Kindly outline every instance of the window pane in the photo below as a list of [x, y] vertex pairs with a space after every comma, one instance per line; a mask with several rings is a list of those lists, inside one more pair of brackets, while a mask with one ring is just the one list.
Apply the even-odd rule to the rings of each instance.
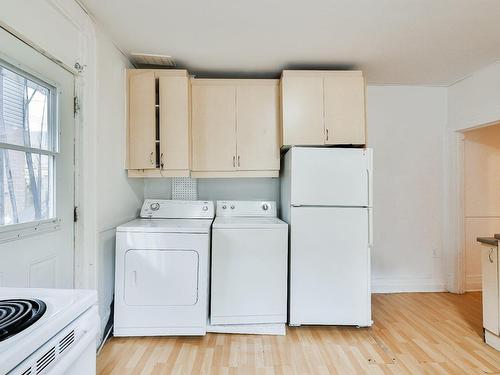
[[8, 143], [23, 146], [48, 150], [52, 150], [52, 145], [50, 139], [49, 125], [50, 105], [50, 89], [35, 82], [5, 67], [0, 65], [0, 142]]
[[5, 225], [28, 222], [38, 220], [48, 219], [54, 217], [53, 206], [53, 193], [52, 189], [54, 156], [52, 156], [28, 153], [20, 151], [0, 149], [0, 225]]

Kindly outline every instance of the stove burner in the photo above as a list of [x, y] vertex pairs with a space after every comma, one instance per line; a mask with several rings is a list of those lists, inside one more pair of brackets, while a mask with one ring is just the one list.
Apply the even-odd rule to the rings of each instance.
[[0, 342], [3, 341], [27, 328], [36, 322], [46, 311], [46, 305], [43, 301], [35, 299], [10, 299], [6, 300], [0, 300]]

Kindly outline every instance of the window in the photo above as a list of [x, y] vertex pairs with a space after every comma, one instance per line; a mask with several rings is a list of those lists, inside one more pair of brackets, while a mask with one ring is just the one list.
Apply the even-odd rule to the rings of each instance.
[[55, 115], [56, 97], [56, 91], [54, 87], [20, 70], [0, 61], [0, 228], [15, 224], [38, 222], [55, 218], [55, 198], [54, 194], [55, 160], [57, 153], [57, 120]]

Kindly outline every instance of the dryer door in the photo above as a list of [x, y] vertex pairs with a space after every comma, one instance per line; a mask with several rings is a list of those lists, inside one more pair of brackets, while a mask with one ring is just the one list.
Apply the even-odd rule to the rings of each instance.
[[198, 277], [199, 257], [197, 252], [192, 250], [163, 250], [159, 249], [153, 250], [130, 249], [125, 256], [125, 274], [124, 297], [126, 305], [155, 306], [179, 306], [196, 305], [198, 298]]

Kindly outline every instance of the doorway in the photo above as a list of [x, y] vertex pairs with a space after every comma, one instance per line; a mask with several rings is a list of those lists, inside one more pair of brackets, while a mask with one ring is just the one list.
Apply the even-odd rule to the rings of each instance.
[[74, 225], [73, 221], [74, 203], [74, 160], [75, 122], [73, 112], [74, 78], [72, 74], [4, 30], [0, 30], [0, 247], [2, 254], [0, 265], [0, 286], [27, 287], [72, 288], [74, 284]]
[[466, 131], [463, 134], [464, 144], [463, 148], [464, 174], [464, 230], [465, 234], [464, 253], [465, 291], [474, 291], [481, 290], [481, 278], [480, 245], [476, 240], [477, 237], [490, 237], [500, 232], [500, 123]]

